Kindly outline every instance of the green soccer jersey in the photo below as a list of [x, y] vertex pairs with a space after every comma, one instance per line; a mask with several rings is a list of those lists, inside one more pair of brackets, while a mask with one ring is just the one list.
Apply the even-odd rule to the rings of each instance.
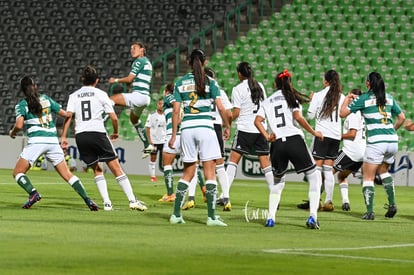
[[206, 95], [203, 97], [199, 96], [196, 91], [194, 77], [192, 73], [188, 73], [176, 82], [174, 89], [174, 96], [175, 100], [183, 105], [184, 115], [182, 119], [181, 126], [182, 131], [189, 128], [205, 127], [214, 129], [213, 122], [213, 116], [211, 111], [211, 107], [215, 99], [220, 96], [220, 89], [216, 81], [212, 79], [206, 82]]
[[[166, 134], [168, 135], [172, 135], [172, 118], [173, 108], [173, 104], [175, 101], [174, 96], [173, 94], [169, 94], [163, 97], [163, 111], [165, 116], [166, 122]], [[178, 125], [177, 134], [179, 134], [180, 130], [180, 125]]]
[[369, 91], [361, 95], [348, 106], [351, 112], [356, 112], [360, 110], [365, 120], [367, 131], [367, 141], [369, 144], [385, 142], [388, 143], [398, 143], [398, 136], [393, 124], [393, 118], [402, 112], [400, 107], [390, 94], [386, 94], [386, 103], [385, 108], [381, 109], [376, 105], [376, 97], [373, 91]]
[[132, 88], [133, 92], [138, 92], [145, 95], [150, 95], [153, 68], [151, 63], [147, 57], [143, 56], [134, 60], [131, 70], [130, 74], [134, 74], [136, 76], [135, 77], [132, 83]]
[[42, 143], [43, 144], [59, 144], [56, 128], [53, 120], [52, 113], [58, 113], [62, 106], [56, 102], [48, 96], [41, 94], [40, 97], [40, 102], [43, 108], [41, 117], [37, 117], [37, 116], [29, 112], [27, 103], [26, 99], [21, 100], [15, 107], [16, 118], [21, 116], [24, 117], [24, 121], [26, 128], [28, 139], [28, 144]]

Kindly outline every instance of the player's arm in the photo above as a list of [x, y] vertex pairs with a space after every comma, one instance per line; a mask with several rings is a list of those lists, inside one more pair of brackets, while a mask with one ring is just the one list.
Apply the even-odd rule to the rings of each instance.
[[254, 124], [259, 131], [265, 138], [267, 141], [272, 142], [276, 140], [276, 135], [273, 133], [269, 134], [264, 127], [263, 122], [266, 119], [260, 115], [256, 115], [255, 119]]
[[129, 74], [128, 76], [121, 78], [117, 78], [111, 77], [109, 78], [109, 82], [110, 84], [117, 83], [130, 83], [134, 80], [135, 76], [134, 74]]
[[224, 138], [225, 140], [229, 139], [230, 135], [230, 123], [229, 116], [227, 111], [224, 107], [222, 103], [221, 98], [216, 98], [215, 101], [216, 106], [222, 118], [224, 129]]
[[110, 119], [113, 127], [113, 132], [110, 136], [110, 139], [113, 141], [117, 140], [119, 137], [119, 127], [118, 118], [115, 112], [111, 112], [109, 113], [108, 114]]
[[66, 114], [65, 120], [63, 124], [63, 127], [61, 137], [61, 146], [63, 149], [67, 149], [69, 145], [67, 140], [68, 130], [71, 124], [73, 116], [73, 113], [71, 112], [65, 112]]
[[14, 139], [16, 137], [17, 133], [23, 129], [24, 125], [24, 117], [22, 116], [18, 116], [16, 119], [15, 123], [13, 127], [9, 132], [9, 136]]
[[351, 129], [346, 133], [342, 134], [342, 139], [345, 139], [354, 140], [356, 136], [357, 132], [357, 130], [352, 128], [353, 129]]
[[410, 131], [414, 131], [414, 124], [411, 119], [407, 119], [405, 122], [404, 126], [406, 130]]
[[300, 110], [296, 110], [293, 112], [293, 116], [294, 118], [303, 128], [314, 136], [320, 139], [321, 140], [323, 140], [323, 134], [320, 132], [313, 129], [308, 122], [302, 115]]

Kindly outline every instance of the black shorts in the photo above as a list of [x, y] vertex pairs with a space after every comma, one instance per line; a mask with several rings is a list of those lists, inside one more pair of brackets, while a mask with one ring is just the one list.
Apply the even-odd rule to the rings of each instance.
[[154, 155], [160, 154], [158, 155], [161, 157], [163, 150], [163, 148], [164, 144], [153, 144], [154, 148], [154, 150], [149, 154]]
[[275, 176], [283, 176], [287, 172], [289, 161], [293, 164], [297, 173], [305, 172], [315, 168], [315, 164], [313, 159], [309, 151], [303, 138], [299, 134], [294, 136], [288, 137], [285, 139], [278, 139], [271, 144], [270, 153], [271, 163], [273, 168], [273, 172]]
[[235, 136], [233, 142], [231, 150], [235, 151], [243, 155], [243, 154], [262, 155], [269, 155], [269, 145], [266, 139], [259, 133], [250, 133], [241, 131], [237, 131]]
[[334, 160], [337, 158], [339, 149], [340, 141], [340, 140], [333, 139], [331, 138], [325, 137], [323, 141], [319, 140], [318, 138], [314, 138], [313, 143], [312, 150], [312, 154], [315, 160], [322, 160], [329, 159]]
[[118, 156], [114, 148], [112, 143], [106, 133], [94, 132], [83, 132], [75, 135], [76, 143], [80, 154], [80, 158], [84, 161], [87, 166], [90, 166], [98, 162], [106, 162], [118, 158]]
[[348, 170], [352, 172], [353, 173], [357, 172], [361, 167], [363, 163], [362, 161], [360, 162], [356, 162], [351, 159], [341, 150], [339, 153], [339, 154], [334, 163], [333, 168], [337, 171], [344, 171]]
[[219, 144], [222, 157], [224, 157], [224, 142], [223, 138], [222, 125], [218, 124], [214, 124], [214, 128], [216, 133]]

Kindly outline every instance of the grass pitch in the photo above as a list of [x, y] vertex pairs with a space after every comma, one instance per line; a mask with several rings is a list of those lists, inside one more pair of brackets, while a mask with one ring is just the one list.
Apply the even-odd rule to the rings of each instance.
[[[351, 212], [342, 212], [338, 185], [335, 189], [334, 203], [336, 207], [335, 212], [319, 212], [320, 230], [308, 230], [305, 225], [308, 212], [295, 207], [307, 196], [308, 184], [288, 182], [283, 193], [275, 228], [264, 228], [268, 191], [264, 179], [244, 181], [236, 180], [231, 189], [233, 211], [224, 213], [219, 206], [217, 212], [229, 226], [224, 228], [206, 227], [207, 211], [198, 188], [196, 196], [197, 208], [182, 212], [186, 224], [170, 225], [168, 219], [172, 212], [173, 204], [157, 202], [165, 192], [163, 178], [159, 176], [158, 183], [150, 183], [148, 176], [130, 176], [135, 194], [150, 207], [146, 212], [131, 211], [128, 207], [128, 201], [110, 173], [106, 175], [114, 208], [113, 212], [91, 212], [76, 193], [54, 172], [42, 171], [31, 171], [27, 174], [42, 195], [42, 200], [29, 209], [20, 208], [28, 196], [13, 180], [11, 170], [2, 169], [0, 173], [0, 274], [198, 274], [399, 274], [412, 274], [414, 267], [414, 189], [409, 187], [396, 187], [398, 212], [394, 219], [385, 219], [383, 205], [387, 200], [382, 186], [376, 186], [375, 210], [377, 218], [373, 221], [365, 221], [360, 218], [365, 211], [360, 185], [350, 185]], [[101, 206], [100, 196], [94, 183], [92, 173], [78, 173], [91, 197]]]

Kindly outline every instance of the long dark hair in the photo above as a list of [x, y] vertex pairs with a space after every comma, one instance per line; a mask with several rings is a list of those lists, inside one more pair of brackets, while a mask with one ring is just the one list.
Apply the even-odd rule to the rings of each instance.
[[33, 114], [39, 117], [42, 115], [42, 106], [40, 103], [38, 91], [37, 87], [33, 79], [27, 76], [25, 76], [21, 79], [20, 84], [20, 88], [24, 95], [28, 105], [28, 110]]
[[202, 97], [206, 96], [206, 92], [205, 89], [206, 85], [206, 81], [209, 81], [205, 74], [205, 72], [203, 68], [204, 63], [206, 59], [204, 52], [200, 49], [194, 49], [191, 53], [189, 61], [189, 65], [191, 66], [195, 81], [197, 94]]
[[95, 83], [98, 78], [98, 74], [96, 70], [92, 65], [88, 65], [83, 71], [82, 73], [82, 77], [81, 78], [84, 85], [87, 86], [95, 84]]
[[385, 85], [383, 80], [380, 74], [376, 72], [372, 72], [368, 75], [367, 79], [370, 83], [370, 88], [374, 93], [376, 97], [376, 105], [379, 107], [383, 108], [386, 104], [386, 98]]
[[287, 101], [288, 107], [292, 109], [295, 108], [299, 107], [299, 103], [301, 104], [305, 102], [309, 102], [309, 97], [299, 92], [294, 88], [293, 87], [291, 80], [291, 76], [290, 72], [286, 69], [284, 71], [277, 74], [275, 78], [275, 81], [276, 89], [281, 89], [282, 93]]
[[238, 72], [243, 76], [248, 79], [248, 84], [251, 94], [252, 103], [257, 104], [261, 101], [264, 100], [264, 92], [259, 84], [254, 78], [254, 74], [252, 69], [249, 63], [245, 62], [240, 62], [237, 66], [237, 72]]
[[339, 102], [340, 96], [342, 92], [342, 87], [339, 75], [335, 70], [330, 70], [325, 73], [324, 79], [328, 82], [330, 87], [329, 90], [326, 95], [323, 103], [320, 115], [320, 118], [329, 118], [334, 110], [339, 108], [338, 104]]

